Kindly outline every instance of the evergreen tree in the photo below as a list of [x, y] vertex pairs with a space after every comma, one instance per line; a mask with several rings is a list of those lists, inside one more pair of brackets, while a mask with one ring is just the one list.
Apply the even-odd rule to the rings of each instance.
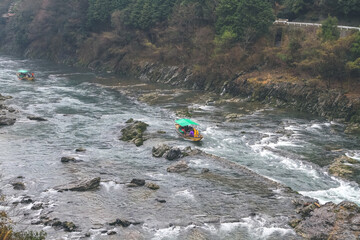
[[322, 23], [320, 35], [322, 41], [331, 41], [336, 40], [339, 38], [340, 34], [340, 32], [337, 26], [338, 25], [338, 21], [336, 17], [327, 16], [329, 17]]
[[218, 7], [216, 9], [217, 18], [216, 25], [217, 34], [221, 37], [224, 33], [228, 36], [234, 36], [234, 40], [246, 41], [250, 41], [259, 36], [267, 32], [269, 27], [273, 22], [275, 18], [272, 11], [271, 5], [269, 2], [261, 0], [220, 0]]

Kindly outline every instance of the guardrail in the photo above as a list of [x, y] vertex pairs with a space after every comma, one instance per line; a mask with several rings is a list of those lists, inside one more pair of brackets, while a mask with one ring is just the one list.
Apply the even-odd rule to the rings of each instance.
[[[322, 24], [317, 23], [313, 23], [297, 22], [289, 22], [286, 20], [277, 20], [273, 23], [276, 24], [281, 24], [288, 25], [301, 26], [299, 27], [305, 26], [303, 27], [310, 26], [321, 27]], [[337, 27], [343, 30], [356, 30], [360, 31], [360, 27], [344, 26], [338, 25]]]

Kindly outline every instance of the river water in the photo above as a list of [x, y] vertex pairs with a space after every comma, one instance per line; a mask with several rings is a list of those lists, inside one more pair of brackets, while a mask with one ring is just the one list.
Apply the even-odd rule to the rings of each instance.
[[[260, 175], [289, 187], [303, 195], [317, 199], [321, 203], [332, 201], [336, 203], [347, 200], [360, 204], [360, 190], [357, 184], [330, 176], [325, 169], [335, 157], [346, 155], [360, 160], [359, 139], [343, 134], [344, 125], [305, 114], [253, 104], [244, 100], [224, 102], [220, 104], [205, 100], [218, 98], [200, 92], [188, 91], [155, 84], [146, 84], [134, 79], [119, 79], [109, 74], [100, 75], [39, 60], [24, 60], [6, 56], [0, 56], [0, 94], [13, 96], [5, 103], [19, 111], [15, 125], [0, 128], [0, 190], [7, 198], [1, 205], [17, 223], [16, 228], [28, 230], [46, 230], [49, 239], [79, 239], [88, 234], [91, 239], [300, 239], [287, 224], [293, 209], [287, 195], [264, 180], [245, 177], [240, 170], [199, 157], [188, 159], [191, 171], [185, 174], [167, 173], [168, 160], [152, 158], [151, 148], [162, 143], [182, 148], [190, 146], [248, 168]], [[198, 144], [186, 142], [179, 138], [174, 130], [175, 111], [190, 108], [193, 119], [199, 123], [204, 139]], [[125, 123], [129, 118], [143, 121], [149, 124], [148, 131], [152, 137], [139, 147], [118, 140]], [[97, 191], [83, 192], [56, 192], [54, 187], [91, 177], [101, 177], [101, 186]], [[40, 224], [31, 224], [42, 216], [75, 222], [79, 230], [70, 233]], [[140, 178], [157, 183], [161, 188], [156, 191], [140, 188], [130, 189], [123, 183], [130, 182], [132, 178]], [[30, 69], [36, 73], [36, 82], [18, 81], [15, 75], [18, 69]], [[125, 228], [107, 225], [118, 218], [130, 219], [141, 223]], [[28, 195], [36, 203], [43, 202], [43, 208], [36, 211], [30, 209], [33, 204], [12, 204]], [[82, 162], [66, 164], [59, 162], [62, 156], [73, 156]], [[26, 191], [15, 191], [10, 183], [21, 180], [26, 186]], [[28, 120], [29, 115], [41, 116], [49, 121], [43, 122]], [[205, 177], [200, 173], [202, 168], [208, 168], [212, 174]], [[84, 147], [86, 152], [76, 153], [75, 148]], [[166, 203], [157, 203], [156, 199], [166, 199]], [[113, 229], [117, 235], [106, 234]], [[165, 134], [155, 134], [161, 130]]]

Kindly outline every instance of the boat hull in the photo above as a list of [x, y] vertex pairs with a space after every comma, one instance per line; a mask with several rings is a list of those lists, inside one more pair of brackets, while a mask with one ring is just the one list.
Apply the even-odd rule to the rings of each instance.
[[30, 77], [26, 76], [22, 77], [18, 74], [16, 74], [19, 80], [25, 80], [32, 81], [36, 78], [33, 77]]
[[191, 141], [197, 142], [198, 141], [202, 140], [203, 136], [202, 137], [201, 133], [199, 137], [192, 137], [184, 134], [179, 131], [180, 124], [179, 126], [179, 124], [175, 124], [175, 128], [177, 133], [183, 138], [186, 140]]

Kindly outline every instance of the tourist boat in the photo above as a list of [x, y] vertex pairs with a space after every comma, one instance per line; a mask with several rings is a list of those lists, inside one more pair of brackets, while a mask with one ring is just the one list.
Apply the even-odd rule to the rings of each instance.
[[19, 80], [27, 80], [31, 81], [35, 79], [34, 75], [35, 74], [26, 70], [19, 70], [16, 74]]
[[199, 124], [189, 119], [180, 119], [175, 121], [175, 128], [178, 134], [186, 140], [193, 141], [200, 141], [203, 137], [199, 132], [194, 126], [199, 125]]

